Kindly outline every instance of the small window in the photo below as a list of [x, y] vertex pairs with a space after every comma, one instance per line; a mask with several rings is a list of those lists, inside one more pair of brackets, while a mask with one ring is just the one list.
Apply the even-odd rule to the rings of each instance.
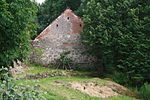
[[68, 20], [71, 18], [67, 17]]
[[55, 26], [58, 27], [58, 24]]
[[82, 24], [80, 24], [80, 27], [82, 27]]

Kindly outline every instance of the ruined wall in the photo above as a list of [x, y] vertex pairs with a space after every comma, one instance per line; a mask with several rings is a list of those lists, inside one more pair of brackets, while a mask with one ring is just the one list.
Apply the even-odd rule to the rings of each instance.
[[83, 21], [70, 10], [68, 8], [66, 11], [55, 20], [38, 36], [35, 39], [32, 43], [33, 53], [32, 51], [31, 57], [30, 57], [32, 61], [43, 65], [47, 65], [55, 59], [59, 58], [60, 54], [64, 52], [65, 51], [70, 51], [69, 57], [73, 59], [75, 62], [76, 63], [90, 63], [94, 61], [94, 58], [91, 56], [83, 53], [86, 49], [86, 47], [81, 43], [80, 34], [78, 34], [82, 31], [83, 27]]

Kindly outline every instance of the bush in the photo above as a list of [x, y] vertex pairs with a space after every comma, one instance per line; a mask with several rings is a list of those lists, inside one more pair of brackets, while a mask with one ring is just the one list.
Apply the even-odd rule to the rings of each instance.
[[[8, 73], [4, 73], [6, 74], [3, 74], [3, 79], [4, 80], [0, 81], [1, 85], [0, 83], [0, 100], [45, 100], [43, 96], [41, 94], [40, 96], [40, 91], [39, 91], [35, 88], [30, 86], [26, 87], [28, 86], [16, 85], [16, 84], [14, 79], [8, 76]], [[1, 71], [3, 70], [7, 72], [8, 70], [6, 68], [4, 69], [5, 68], [1, 69]]]
[[128, 86], [126, 85], [128, 85], [130, 81], [128, 75], [126, 75], [126, 73], [119, 72], [115, 72], [112, 78], [113, 80], [114, 81], [120, 84]]
[[150, 1], [148, 0], [89, 0], [83, 10], [83, 19], [85, 23], [84, 30], [82, 35], [82, 39], [84, 43], [90, 47], [89, 53], [92, 54], [97, 57], [98, 61], [101, 61], [103, 66], [97, 66], [99, 67], [103, 67], [104, 71], [109, 73], [114, 71], [111, 70], [113, 69], [122, 73], [128, 77], [128, 83], [130, 83], [130, 85], [141, 84], [145, 81], [150, 80], [150, 76], [148, 72], [148, 68], [150, 67], [150, 40], [150, 34], [148, 34], [150, 31], [150, 17], [149, 13], [150, 9], [149, 4], [150, 6]]
[[63, 69], [67, 69], [69, 67], [71, 70], [71, 64], [74, 62], [73, 59], [69, 58], [68, 56], [70, 53], [70, 51], [66, 51], [66, 52], [61, 53], [59, 58], [55, 59], [56, 64], [58, 67], [62, 67]]
[[144, 100], [150, 100], [150, 84], [146, 83], [140, 88], [139, 93], [139, 97]]

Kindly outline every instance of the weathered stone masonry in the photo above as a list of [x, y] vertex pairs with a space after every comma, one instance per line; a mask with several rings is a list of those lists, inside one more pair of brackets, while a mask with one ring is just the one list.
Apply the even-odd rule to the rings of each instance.
[[67, 9], [44, 30], [32, 41], [33, 53], [32, 51], [31, 57], [30, 57], [33, 62], [44, 65], [47, 65], [55, 59], [57, 59], [60, 55], [62, 53], [65, 51], [70, 51], [69, 57], [73, 59], [74, 59], [75, 63], [89, 63], [93, 62], [94, 58], [93, 57], [83, 53], [86, 49], [86, 48], [81, 42], [79, 33], [82, 32], [83, 26], [83, 22], [79, 17], [74, 14], [72, 10], [68, 9]]

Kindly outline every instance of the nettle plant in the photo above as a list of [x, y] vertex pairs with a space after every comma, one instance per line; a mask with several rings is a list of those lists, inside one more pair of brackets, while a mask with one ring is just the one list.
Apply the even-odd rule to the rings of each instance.
[[8, 69], [6, 68], [2, 68], [1, 67], [0, 72], [7, 72], [2, 74], [1, 75], [2, 80], [0, 82], [1, 83], [0, 86], [0, 100], [45, 100], [45, 99], [41, 94], [40, 92], [42, 92], [38, 90], [34, 87], [29, 86], [17, 85], [15, 82], [15, 78], [14, 80], [11, 76], [10, 78], [8, 74]]
[[56, 65], [57, 63], [57, 68], [62, 67], [60, 68], [66, 69], [70, 68], [71, 70], [71, 64], [75, 61], [73, 59], [68, 57], [68, 56], [70, 53], [70, 51], [66, 51], [62, 53], [61, 53], [59, 58], [55, 59]]

